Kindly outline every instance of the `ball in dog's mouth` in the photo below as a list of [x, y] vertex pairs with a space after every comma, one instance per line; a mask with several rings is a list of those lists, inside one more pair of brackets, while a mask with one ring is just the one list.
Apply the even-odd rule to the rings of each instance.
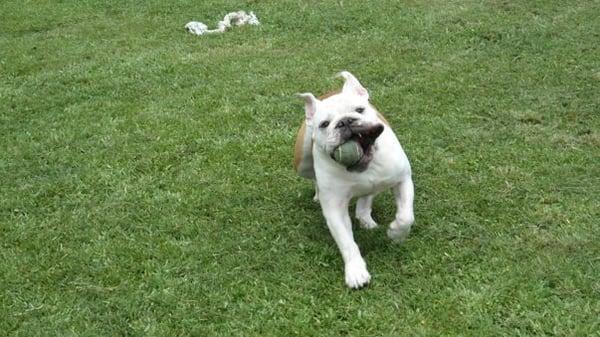
[[363, 171], [367, 168], [368, 164], [372, 158], [372, 147], [375, 141], [384, 130], [384, 126], [380, 124], [373, 125], [357, 127], [352, 129], [352, 136], [345, 142], [336, 147], [331, 155], [334, 160], [347, 168], [348, 171]]
[[351, 139], [344, 143], [338, 146], [333, 152], [332, 157], [335, 161], [346, 167], [349, 167], [357, 163], [361, 160], [364, 155], [363, 147], [356, 141]]

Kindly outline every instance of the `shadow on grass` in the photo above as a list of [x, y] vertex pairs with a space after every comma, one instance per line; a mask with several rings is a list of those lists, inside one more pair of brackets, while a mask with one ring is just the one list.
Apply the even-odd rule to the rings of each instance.
[[[374, 201], [373, 216], [379, 225], [373, 229], [364, 229], [359, 226], [358, 222], [354, 217], [355, 201], [352, 202], [349, 210], [353, 225], [353, 229], [354, 237], [362, 253], [365, 258], [370, 255], [377, 255], [384, 259], [389, 258], [397, 259], [402, 255], [406, 255], [407, 246], [411, 240], [403, 243], [396, 243], [388, 238], [386, 233], [390, 222], [394, 219], [395, 206], [385, 193]], [[298, 193], [289, 206], [291, 211], [302, 213], [302, 218], [310, 218], [311, 221], [302, 222], [301, 226], [301, 230], [306, 240], [319, 245], [334, 247], [337, 254], [337, 248], [333, 239], [330, 234], [323, 216], [318, 202], [313, 201], [314, 190], [312, 187], [306, 186]], [[418, 234], [418, 229], [413, 227], [412, 235]]]

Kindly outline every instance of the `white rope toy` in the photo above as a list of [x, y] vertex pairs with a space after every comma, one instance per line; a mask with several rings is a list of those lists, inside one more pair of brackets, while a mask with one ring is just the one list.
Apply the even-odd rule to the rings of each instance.
[[200, 35], [214, 33], [223, 33], [227, 29], [233, 26], [239, 26], [248, 24], [251, 25], [260, 25], [259, 21], [255, 14], [251, 11], [249, 14], [244, 11], [238, 11], [229, 13], [219, 22], [216, 29], [209, 30], [207, 25], [200, 22], [193, 21], [186, 24], [185, 27], [187, 30], [189, 32], [196, 35]]

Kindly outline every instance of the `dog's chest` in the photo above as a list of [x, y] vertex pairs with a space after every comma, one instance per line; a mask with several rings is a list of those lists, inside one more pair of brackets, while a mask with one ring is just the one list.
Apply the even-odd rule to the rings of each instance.
[[383, 165], [379, 165], [375, 160], [371, 164], [369, 169], [364, 172], [355, 175], [349, 182], [353, 196], [358, 196], [376, 193], [378, 193], [391, 187], [397, 184], [402, 180], [403, 174], [401, 174], [402, 168], [399, 162], [395, 163], [391, 162], [383, 163]]
[[329, 190], [334, 193], [339, 193], [348, 194], [353, 197], [379, 193], [399, 183], [409, 176], [411, 171], [409, 162], [399, 142], [391, 130], [386, 129], [377, 141], [376, 146], [377, 148], [370, 163], [365, 171], [361, 172], [351, 172], [344, 169], [338, 164], [333, 162], [328, 156], [321, 151], [315, 152], [315, 169], [317, 182], [321, 190]]

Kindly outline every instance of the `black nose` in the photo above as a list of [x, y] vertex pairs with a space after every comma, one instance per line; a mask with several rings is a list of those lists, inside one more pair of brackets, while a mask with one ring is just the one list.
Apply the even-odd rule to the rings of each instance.
[[356, 118], [348, 117], [344, 118], [343, 118], [336, 124], [336, 128], [340, 128], [349, 127], [357, 120]]

